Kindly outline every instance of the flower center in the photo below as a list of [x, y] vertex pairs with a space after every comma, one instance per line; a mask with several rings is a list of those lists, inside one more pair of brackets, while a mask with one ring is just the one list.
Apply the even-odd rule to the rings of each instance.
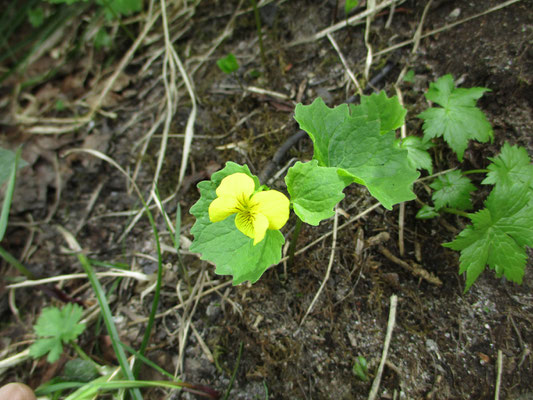
[[236, 208], [238, 212], [241, 216], [247, 223], [252, 224], [255, 219], [257, 205], [255, 202], [251, 201], [251, 197], [248, 197], [244, 194], [242, 194], [237, 197], [237, 204]]

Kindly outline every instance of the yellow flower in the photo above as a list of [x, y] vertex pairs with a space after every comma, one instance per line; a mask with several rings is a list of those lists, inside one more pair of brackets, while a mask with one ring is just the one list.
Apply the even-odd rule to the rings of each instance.
[[236, 213], [235, 222], [236, 227], [243, 233], [254, 240], [254, 246], [264, 239], [267, 229], [279, 230], [287, 222], [289, 215], [289, 199], [279, 191], [273, 190], [255, 192], [255, 181], [245, 173], [235, 173], [224, 178], [216, 190], [217, 198], [209, 205], [209, 217], [211, 222], [219, 222]]

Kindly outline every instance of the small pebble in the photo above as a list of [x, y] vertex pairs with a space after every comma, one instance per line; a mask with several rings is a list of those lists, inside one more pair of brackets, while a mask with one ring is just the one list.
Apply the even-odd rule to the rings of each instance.
[[26, 385], [21, 383], [10, 383], [0, 388], [0, 400], [36, 400], [36, 397], [32, 389]]

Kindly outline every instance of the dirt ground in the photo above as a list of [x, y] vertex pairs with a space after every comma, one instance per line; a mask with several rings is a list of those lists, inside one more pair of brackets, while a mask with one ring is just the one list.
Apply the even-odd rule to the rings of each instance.
[[[335, 16], [335, 1], [272, 1], [261, 8], [267, 64], [262, 67], [254, 19], [247, 2], [204, 0], [184, 14], [168, 6], [172, 41], [193, 81], [198, 102], [195, 132], [184, 182], [178, 194], [174, 194], [183, 152], [183, 135], [193, 106], [177, 71], [178, 95], [158, 187], [172, 221], [180, 204], [183, 272], [160, 214], [156, 218], [163, 239], [166, 269], [160, 307], [148, 357], [170, 372], [178, 371], [183, 380], [225, 392], [243, 348], [229, 399], [366, 399], [382, 356], [392, 295], [397, 295], [396, 321], [378, 394], [381, 399], [494, 399], [498, 377], [500, 399], [533, 399], [533, 273], [530, 260], [522, 285], [511, 284], [487, 270], [465, 295], [464, 278], [458, 274], [458, 254], [440, 245], [454, 238], [468, 221], [456, 215], [430, 220], [414, 219], [419, 207], [413, 200], [405, 207], [404, 255], [400, 254], [398, 205], [391, 212], [379, 207], [338, 231], [332, 272], [310, 314], [302, 321], [326, 274], [332, 243], [330, 235], [298, 255], [292, 268], [279, 264], [268, 270], [256, 284], [233, 287], [228, 277], [214, 275], [213, 267], [188, 251], [194, 219], [188, 211], [199, 195], [195, 185], [229, 161], [246, 164], [260, 177], [280, 146], [299, 129], [292, 116], [295, 102], [310, 103], [320, 95], [330, 107], [344, 102], [355, 93], [338, 54], [327, 37], [315, 39], [311, 36], [344, 19], [341, 5]], [[111, 75], [131, 44], [126, 38], [106, 53], [91, 52], [73, 57], [50, 80], [12, 94], [20, 76], [9, 79], [2, 89], [2, 146], [26, 143], [23, 156], [31, 165], [21, 170], [7, 237], [2, 244], [40, 277], [82, 272], [55, 225], [60, 225], [73, 233], [87, 255], [100, 261], [125, 263], [148, 275], [156, 270], [154, 239], [146, 219], [134, 219], [139, 201], [118, 169], [86, 153], [65, 153], [72, 148], [96, 149], [108, 155], [132, 175], [141, 161], [135, 180], [147, 197], [157, 165], [164, 126], [165, 86], [160, 74], [163, 67], [163, 36], [157, 23], [101, 106], [104, 111], [73, 131], [54, 135], [31, 135], [31, 128], [48, 125], [44, 117], [67, 118], [84, 113], [82, 99], [90, 104], [105, 76]], [[373, 19], [369, 37], [375, 55], [369, 77], [382, 76], [374, 85], [392, 95], [398, 74], [406, 65], [415, 72], [414, 81], [400, 85], [407, 110], [407, 133], [421, 135], [421, 121], [415, 116], [428, 106], [423, 94], [430, 83], [449, 72], [465, 87], [482, 86], [492, 89], [478, 102], [494, 129], [495, 139], [493, 144], [470, 143], [462, 169], [485, 168], [504, 142], [525, 146], [533, 156], [533, 14], [531, 2], [435, 0], [429, 5], [418, 50], [412, 55], [413, 42], [392, 48], [413, 38], [427, 2], [406, 0], [394, 9], [385, 8]], [[7, 279], [1, 286], [0, 359], [22, 351], [33, 339], [32, 326], [44, 306], [62, 303], [45, 289], [21, 288], [14, 292], [17, 315], [8, 299]], [[153, 295], [147, 283], [124, 279], [115, 288], [113, 278], [103, 278], [122, 340], [138, 348]], [[343, 27], [331, 34], [349, 66], [362, 83], [366, 57], [363, 24]], [[61, 373], [62, 364], [74, 354], [67, 354], [50, 368], [44, 361], [28, 361], [3, 371], [0, 382], [23, 381], [35, 387]], [[364, 188], [351, 185], [340, 205], [339, 225], [376, 203]], [[113, 362], [105, 352], [105, 332], [90, 328], [84, 333], [79, 344], [101, 362]], [[61, 282], [61, 290], [90, 309], [95, 297], [83, 279]], [[304, 137], [287, 152], [274, 172], [279, 171], [293, 159], [306, 160], [312, 158], [312, 142]], [[300, 249], [332, 231], [333, 221], [328, 219], [317, 228], [304, 225], [296, 246]], [[456, 156], [442, 145], [434, 147], [435, 172], [458, 166]], [[242, 67], [230, 77], [217, 70], [215, 61], [232, 51]], [[155, 389], [145, 392], [147, 399], [194, 399], [193, 394]], [[442, 284], [429, 283], [403, 268], [401, 262], [419, 265], [440, 280]], [[357, 356], [364, 356], [369, 364], [369, 380], [361, 381], [351, 371]], [[24, 77], [54, 62], [51, 48]], [[58, 96], [72, 106], [62, 110], [45, 106]], [[12, 117], [14, 100], [25, 117], [37, 117], [33, 122]], [[289, 240], [296, 218], [293, 214], [282, 232]], [[2, 277], [18, 275], [5, 263], [1, 264]], [[429, 198], [423, 184], [413, 187], [422, 200]], [[242, 86], [259, 87], [275, 94], [243, 91]], [[285, 191], [283, 178], [274, 178], [270, 186]], [[156, 123], [155, 135], [149, 143], [142, 140]], [[486, 192], [480, 191], [473, 203], [480, 208]], [[144, 379], [163, 379], [147, 369]], [[214, 48], [225, 28], [231, 33]], [[65, 34], [76, 34], [76, 29], [67, 28]], [[498, 369], [498, 351], [504, 356]], [[506, 6], [479, 16], [498, 5]]]

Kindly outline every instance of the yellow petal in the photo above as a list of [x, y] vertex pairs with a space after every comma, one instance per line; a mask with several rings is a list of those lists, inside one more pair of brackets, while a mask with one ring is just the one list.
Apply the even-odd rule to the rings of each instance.
[[247, 212], [239, 212], [236, 217], [235, 220], [236, 227], [243, 233], [247, 236], [254, 239], [254, 246], [265, 238], [266, 230], [267, 230], [269, 225], [268, 219], [263, 214], [257, 214], [251, 215]]
[[255, 232], [253, 222], [253, 218], [251, 217], [249, 212], [238, 212], [235, 218], [235, 224], [238, 229], [244, 234], [249, 237], [254, 238]]
[[238, 204], [237, 198], [230, 196], [223, 196], [219, 197], [212, 201], [208, 208], [209, 218], [211, 222], [218, 222], [223, 220], [229, 216], [237, 212], [236, 208]]
[[224, 196], [228, 196], [235, 197], [244, 195], [248, 199], [253, 193], [255, 189], [255, 183], [253, 179], [249, 176], [243, 173], [234, 173], [236, 174], [229, 175], [222, 179], [222, 180], [216, 191], [217, 196], [221, 197]]
[[269, 226], [269, 222], [267, 218], [267, 217], [262, 214], [257, 214], [254, 219], [253, 223], [254, 231], [254, 246], [263, 240], [265, 236], [267, 230]]
[[288, 198], [281, 192], [274, 190], [265, 191], [259, 192], [253, 195], [251, 202], [256, 204], [256, 207], [254, 211], [265, 216], [268, 220], [269, 224], [267, 228], [277, 230], [284, 226], [288, 219], [290, 210], [289, 207], [290, 203]]

